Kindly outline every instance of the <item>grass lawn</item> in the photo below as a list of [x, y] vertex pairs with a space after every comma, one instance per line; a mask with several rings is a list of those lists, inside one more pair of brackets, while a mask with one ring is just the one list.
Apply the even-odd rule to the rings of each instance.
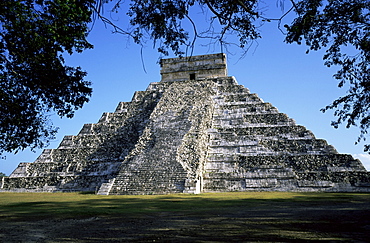
[[90, 194], [68, 193], [0, 193], [0, 242], [160, 242], [207, 242], [278, 241], [282, 242], [297, 241], [315, 241], [319, 240], [332, 241], [370, 241], [370, 193], [301, 193], [279, 192], [233, 192], [229, 193], [183, 194], [132, 196], [105, 196]]

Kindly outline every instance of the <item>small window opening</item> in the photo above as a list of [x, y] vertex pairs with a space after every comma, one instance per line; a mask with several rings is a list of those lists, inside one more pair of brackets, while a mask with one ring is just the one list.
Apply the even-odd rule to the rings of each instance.
[[188, 76], [190, 76], [190, 80], [195, 80], [196, 75], [194, 74], [196, 73], [192, 73]]

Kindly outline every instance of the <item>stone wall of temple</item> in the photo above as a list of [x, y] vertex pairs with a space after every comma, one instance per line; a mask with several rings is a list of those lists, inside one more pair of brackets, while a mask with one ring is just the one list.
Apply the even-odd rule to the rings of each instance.
[[192, 80], [208, 78], [223, 77], [227, 76], [226, 57], [222, 52], [218, 54], [205, 55], [188, 57], [176, 58], [162, 59], [160, 63], [161, 65], [161, 70], [162, 82], [167, 82]]

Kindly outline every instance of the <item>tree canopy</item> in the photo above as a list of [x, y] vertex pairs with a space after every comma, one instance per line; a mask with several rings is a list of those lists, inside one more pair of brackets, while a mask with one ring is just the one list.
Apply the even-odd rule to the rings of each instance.
[[0, 4], [0, 152], [16, 152], [27, 147], [40, 148], [46, 145], [56, 132], [57, 128], [53, 127], [48, 116], [51, 112], [55, 112], [60, 116], [72, 117], [75, 109], [81, 108], [91, 94], [90, 83], [84, 80], [85, 72], [79, 67], [72, 67], [65, 65], [62, 53], [80, 52], [87, 48], [93, 48], [87, 41], [88, 27], [92, 15], [91, 5], [92, 1], [66, 0], [40, 0], [34, 1], [2, 0]]
[[[338, 86], [342, 87], [347, 83], [348, 90], [347, 95], [338, 98], [331, 104], [322, 109], [324, 112], [330, 109], [334, 109], [337, 120], [331, 123], [336, 129], [341, 123], [345, 123], [347, 128], [358, 125], [360, 129], [360, 135], [357, 142], [366, 139], [366, 135], [370, 125], [370, 74], [369, 70], [370, 56], [370, 1], [364, 0], [355, 0], [349, 1], [345, 0], [315, 1], [301, 1], [295, 5], [295, 10], [298, 16], [291, 25], [286, 26], [288, 32], [286, 40], [289, 44], [294, 42], [301, 44], [303, 40], [310, 50], [318, 50], [324, 48], [325, 52], [323, 59], [328, 67], [335, 65], [340, 67], [334, 76], [339, 82]], [[365, 145], [365, 151], [370, 151], [370, 145]]]
[[[191, 54], [197, 40], [207, 38], [213, 42], [219, 43], [222, 48], [228, 48], [228, 36], [237, 37], [236, 45], [246, 51], [252, 42], [263, 37], [260, 32], [260, 25], [274, 23], [286, 37], [285, 42], [308, 45], [307, 52], [323, 49], [325, 53], [323, 57], [325, 66], [338, 66], [339, 70], [334, 76], [339, 81], [339, 87], [348, 87], [347, 95], [340, 97], [322, 110], [334, 109], [337, 120], [331, 124], [335, 127], [344, 122], [347, 127], [359, 125], [361, 133], [358, 141], [364, 139], [370, 124], [369, 103], [369, 63], [370, 43], [369, 34], [370, 2], [366, 0], [279, 0], [267, 2], [260, 0], [232, 0], [228, 1], [216, 0], [133, 0], [129, 1], [113, 0], [7, 0], [0, 2], [0, 80], [1, 84], [0, 95], [0, 133], [0, 151], [15, 151], [27, 146], [40, 147], [55, 134], [56, 129], [49, 124], [47, 115], [53, 110], [60, 116], [72, 117], [75, 109], [81, 108], [91, 94], [88, 82], [84, 80], [85, 72], [80, 68], [66, 66], [61, 53], [79, 52], [92, 47], [86, 39], [93, 21], [101, 20], [112, 27], [113, 31], [128, 36], [141, 45], [149, 41], [154, 43], [160, 53], [167, 56], [171, 52], [178, 56]], [[207, 17], [206, 28], [204, 20], [197, 22], [190, 13], [193, 8], [201, 9]], [[276, 3], [281, 9], [281, 16], [269, 18], [267, 9]], [[128, 20], [122, 26], [113, 20], [112, 15], [127, 16]], [[287, 15], [294, 15], [293, 21], [287, 24], [282, 24]], [[365, 150], [369, 150], [370, 146], [365, 145]]]

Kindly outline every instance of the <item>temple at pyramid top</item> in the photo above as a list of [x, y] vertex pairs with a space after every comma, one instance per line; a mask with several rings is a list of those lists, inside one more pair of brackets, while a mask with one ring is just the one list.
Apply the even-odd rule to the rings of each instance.
[[161, 65], [161, 70], [162, 82], [173, 81], [177, 81], [194, 80], [208, 78], [226, 77], [227, 75], [226, 55], [223, 53], [219, 53], [217, 54], [203, 55], [187, 57], [177, 58], [162, 59], [160, 63]]

